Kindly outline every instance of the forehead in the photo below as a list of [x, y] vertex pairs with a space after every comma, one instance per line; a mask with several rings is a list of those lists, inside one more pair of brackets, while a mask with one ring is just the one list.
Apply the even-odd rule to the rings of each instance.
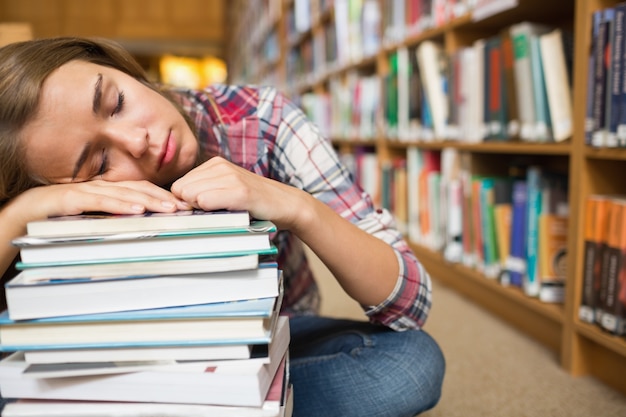
[[58, 68], [47, 78], [42, 87], [38, 110], [34, 118], [23, 128], [22, 135], [26, 150], [27, 167], [36, 175], [52, 182], [71, 182], [74, 160], [86, 143], [93, 128], [94, 116], [92, 109], [94, 89], [99, 73], [106, 69], [97, 65], [81, 61], [72, 61]]

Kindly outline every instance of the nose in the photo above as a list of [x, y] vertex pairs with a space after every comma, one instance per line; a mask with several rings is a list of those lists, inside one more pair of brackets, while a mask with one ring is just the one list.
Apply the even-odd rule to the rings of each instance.
[[143, 128], [126, 125], [117, 125], [117, 126], [110, 128], [108, 134], [110, 141], [121, 150], [126, 152], [134, 158], [139, 159], [146, 151], [149, 147], [149, 143], [147, 130]]

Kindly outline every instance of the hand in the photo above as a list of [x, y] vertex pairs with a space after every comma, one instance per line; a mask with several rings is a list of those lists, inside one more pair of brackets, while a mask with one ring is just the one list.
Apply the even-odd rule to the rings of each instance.
[[146, 211], [163, 212], [172, 212], [178, 209], [190, 209], [189, 205], [179, 200], [170, 192], [158, 186], [147, 181], [134, 181], [112, 182], [97, 180], [86, 182], [49, 185], [32, 188], [19, 196], [17, 200], [27, 202], [24, 206], [29, 213], [28, 220], [57, 215], [71, 215], [89, 211], [100, 211], [118, 214], [126, 214], [141, 213]]
[[195, 168], [176, 181], [171, 188], [173, 195], [195, 207], [207, 210], [227, 209], [232, 210], [247, 210], [254, 218], [273, 221], [278, 227], [287, 229], [292, 227], [302, 213], [298, 209], [308, 194], [298, 189], [253, 173], [220, 157], [213, 157], [208, 161]]

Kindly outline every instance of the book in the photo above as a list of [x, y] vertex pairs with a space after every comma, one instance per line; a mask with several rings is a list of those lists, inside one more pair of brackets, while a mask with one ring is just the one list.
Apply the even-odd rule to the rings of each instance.
[[616, 212], [616, 208], [615, 199], [620, 197], [616, 195], [611, 195], [608, 200], [606, 217], [600, 226], [604, 228], [600, 231], [601, 245], [598, 273], [595, 277], [594, 290], [594, 322], [601, 325], [604, 308], [608, 278], [610, 257], [609, 242], [610, 233], [614, 216]]
[[568, 196], [568, 179], [566, 175], [555, 171], [545, 171], [542, 175], [540, 187], [541, 193], [541, 207], [537, 227], [538, 231], [537, 258], [537, 277], [539, 285], [538, 299], [545, 302], [562, 302], [564, 297], [567, 255], [567, 243], [569, 211]]
[[238, 227], [250, 225], [250, 217], [248, 211], [228, 211], [224, 210], [208, 211], [194, 209], [167, 213], [160, 213], [148, 212], [141, 214], [126, 214], [86, 213], [78, 215], [51, 217], [47, 219], [27, 222], [27, 235], [32, 236], [42, 237], [51, 236], [78, 236], [98, 234], [133, 232], [161, 230], [200, 229], [215, 227]]
[[520, 129], [518, 105], [517, 93], [515, 85], [515, 61], [513, 49], [513, 43], [510, 31], [510, 27], [505, 27], [500, 33], [502, 48], [502, 63], [504, 74], [504, 84], [507, 113], [508, 117], [507, 126], [507, 132], [510, 138], [514, 138], [518, 137]]
[[612, 201], [610, 224], [607, 245], [605, 249], [607, 252], [607, 269], [604, 278], [606, 282], [604, 286], [605, 290], [605, 294], [602, 300], [602, 313], [599, 323], [601, 327], [610, 332], [617, 335], [623, 335], [626, 330], [626, 310], [624, 306], [623, 300], [620, 300], [620, 294], [623, 286], [622, 282], [626, 277], [624, 274], [626, 258], [626, 200], [617, 198]]
[[624, 58], [624, 27], [626, 16], [626, 4], [621, 3], [616, 5], [613, 24], [611, 28], [610, 39], [610, 56], [608, 57], [610, 69], [606, 87], [607, 104], [606, 121], [607, 130], [606, 142], [606, 146], [611, 147], [618, 147], [619, 143], [618, 132], [620, 120], [622, 95], [623, 73], [622, 65]]
[[269, 390], [271, 383], [287, 353], [289, 342], [289, 327], [287, 318], [281, 315], [277, 325], [277, 333], [281, 332], [287, 336], [274, 339], [270, 344], [269, 363], [258, 361], [247, 362], [242, 360], [240, 366], [213, 364], [209, 366], [203, 361], [192, 361], [174, 365], [168, 368], [104, 375], [90, 375], [41, 379], [25, 377], [24, 371], [28, 366], [24, 359], [24, 353], [19, 351], [14, 353], [0, 361], [0, 390], [4, 398], [20, 398], [62, 400], [148, 402], [221, 405], [230, 406], [262, 406]]
[[598, 147], [602, 147], [606, 145], [606, 139], [607, 128], [606, 124], [607, 104], [607, 94], [606, 87], [610, 69], [607, 58], [610, 56], [610, 35], [614, 14], [614, 9], [608, 8], [603, 10], [598, 26], [593, 47], [594, 59], [594, 68], [593, 103], [592, 116], [593, 122], [591, 138], [591, 145]]
[[565, 38], [572, 35], [563, 33], [562, 29], [558, 28], [539, 37], [542, 65], [545, 81], [553, 138], [557, 142], [561, 142], [571, 137], [573, 130], [573, 105], [571, 93], [571, 60], [566, 57], [571, 55], [569, 45]]
[[585, 204], [584, 241], [583, 281], [581, 295], [581, 300], [578, 313], [579, 319], [589, 323], [595, 323], [595, 303], [597, 290], [599, 289], [599, 281], [603, 246], [606, 241], [604, 234], [607, 229], [606, 224], [608, 216], [609, 199], [604, 195], [595, 194], [588, 197]]
[[228, 256], [213, 256], [185, 259], [153, 259], [141, 261], [113, 260], [86, 264], [38, 266], [17, 261], [16, 267], [24, 284], [31, 283], [84, 279], [88, 281], [102, 279], [109, 279], [144, 276], [163, 275], [175, 275], [221, 272], [253, 269], [259, 266], [259, 253], [254, 253]]
[[71, 360], [67, 362], [31, 363], [26, 358], [26, 352], [24, 352], [24, 360], [29, 364], [23, 371], [24, 377], [41, 379], [54, 378], [60, 378], [90, 375], [102, 375], [135, 372], [146, 370], [166, 370], [177, 371], [191, 363], [197, 364], [201, 363], [206, 367], [220, 366], [223, 371], [229, 368], [236, 370], [243, 370], [253, 368], [257, 368], [259, 363], [267, 364], [271, 361], [272, 351], [278, 348], [282, 350], [289, 342], [289, 332], [288, 325], [284, 318], [278, 320], [270, 340], [261, 354], [252, 356], [249, 352], [247, 357], [226, 360], [216, 359], [141, 359], [133, 361], [106, 361], [101, 358], [95, 361], [78, 361]]
[[486, 177], [481, 180], [479, 193], [480, 197], [480, 208], [481, 230], [483, 246], [483, 257], [484, 267], [483, 272], [487, 278], [495, 279], [500, 275], [500, 264], [497, 241], [495, 217], [494, 211], [495, 205], [494, 197], [495, 177]]
[[267, 344], [252, 344], [240, 343], [236, 344], [212, 345], [206, 346], [172, 346], [150, 347], [130, 347], [79, 349], [54, 349], [25, 351], [25, 361], [30, 364], [72, 363], [101, 362], [127, 362], [149, 360], [155, 361], [176, 360], [221, 360], [248, 359], [254, 357], [267, 357]]
[[8, 311], [4, 310], [0, 315], [0, 351], [6, 351], [84, 348], [102, 348], [140, 346], [208, 345], [212, 343], [262, 343], [266, 341], [276, 320], [282, 300], [281, 296], [257, 299], [143, 310], [69, 316], [16, 321], [9, 318]]
[[533, 79], [533, 94], [536, 120], [535, 127], [535, 140], [542, 142], [553, 141], [552, 126], [552, 119], [549, 106], [545, 80], [544, 65], [542, 61], [540, 42], [540, 35], [530, 37], [531, 68]]
[[447, 70], [446, 62], [441, 45], [429, 40], [427, 40], [418, 44], [416, 51], [419, 70], [421, 75], [426, 99], [430, 109], [433, 121], [434, 135], [437, 140], [443, 140], [445, 137], [446, 127], [448, 120], [448, 103], [444, 80], [444, 75]]
[[4, 285], [9, 317], [13, 320], [137, 310], [211, 303], [278, 296], [278, 265], [272, 262], [264, 262], [257, 268], [237, 271], [215, 272], [179, 275], [142, 275], [117, 278], [82, 278], [74, 280], [57, 280], [29, 282], [20, 273]]
[[550, 27], [533, 22], [524, 21], [515, 24], [510, 27], [510, 33], [513, 41], [516, 94], [518, 101], [518, 106], [520, 121], [520, 139], [528, 141], [538, 141], [536, 104], [535, 95], [536, 90], [534, 86], [537, 71], [533, 72], [532, 41], [540, 35], [548, 32]]
[[532, 297], [538, 297], [540, 288], [539, 273], [539, 252], [538, 248], [539, 238], [539, 217], [542, 211], [542, 178], [544, 177], [543, 168], [539, 166], [530, 166], [527, 171], [527, 189], [528, 197], [527, 212], [526, 245], [526, 263], [527, 267], [523, 282], [523, 289], [526, 294]]
[[526, 255], [528, 196], [528, 187], [525, 180], [520, 179], [514, 181], [512, 188], [512, 203], [510, 253], [506, 263], [506, 269], [508, 273], [505, 277], [509, 280], [502, 283], [522, 288], [523, 280], [527, 270]]
[[20, 399], [8, 402], [2, 411], [2, 417], [130, 417], [145, 416], [174, 417], [282, 417], [289, 416], [287, 408], [292, 400], [292, 388], [289, 381], [288, 356], [285, 357], [276, 372], [264, 401], [261, 406], [224, 406], [205, 404], [177, 404], [173, 403], [94, 401]]
[[560, 215], [553, 213], [544, 213], [539, 216], [538, 234], [539, 233], [538, 249], [539, 253], [539, 279], [540, 283], [539, 300], [546, 302], [564, 302], [564, 289], [566, 277], [567, 247], [568, 216]]
[[502, 40], [500, 34], [486, 39], [485, 48], [485, 57], [486, 95], [486, 107], [485, 118], [487, 129], [487, 135], [486, 139], [493, 140], [507, 140], [509, 137], [507, 128], [508, 126], [508, 111], [506, 104], [505, 75], [503, 65], [503, 61]]
[[25, 263], [84, 262], [120, 259], [139, 260], [150, 258], [177, 259], [205, 255], [209, 253], [218, 254], [228, 254], [234, 251], [255, 251], [271, 249], [269, 234], [277, 230], [274, 225], [267, 221], [254, 221], [251, 226], [167, 231], [152, 231], [66, 237], [32, 237], [27, 235], [13, 240], [12, 244], [20, 249], [21, 260]]
[[495, 223], [496, 239], [500, 265], [500, 274], [499, 278], [500, 282], [511, 279], [508, 277], [502, 278], [502, 274], [507, 274], [506, 267], [506, 261], [510, 254], [512, 207], [512, 181], [508, 178], [496, 178], [494, 185], [494, 217]]

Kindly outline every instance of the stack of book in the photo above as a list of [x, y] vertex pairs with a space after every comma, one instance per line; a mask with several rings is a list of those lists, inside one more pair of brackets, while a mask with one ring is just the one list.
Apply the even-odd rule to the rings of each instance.
[[7, 309], [0, 314], [0, 350], [9, 354], [0, 361], [0, 393], [4, 399], [14, 399], [2, 410], [2, 416], [163, 416], [283, 416], [291, 414], [288, 347], [290, 339], [288, 319], [279, 314], [283, 296], [282, 273], [272, 257], [277, 253], [270, 236], [276, 229], [272, 222], [251, 220], [247, 212], [206, 212], [196, 211], [132, 216], [86, 215], [53, 218], [28, 224], [26, 235], [11, 242], [20, 249], [19, 273], [5, 285]]

